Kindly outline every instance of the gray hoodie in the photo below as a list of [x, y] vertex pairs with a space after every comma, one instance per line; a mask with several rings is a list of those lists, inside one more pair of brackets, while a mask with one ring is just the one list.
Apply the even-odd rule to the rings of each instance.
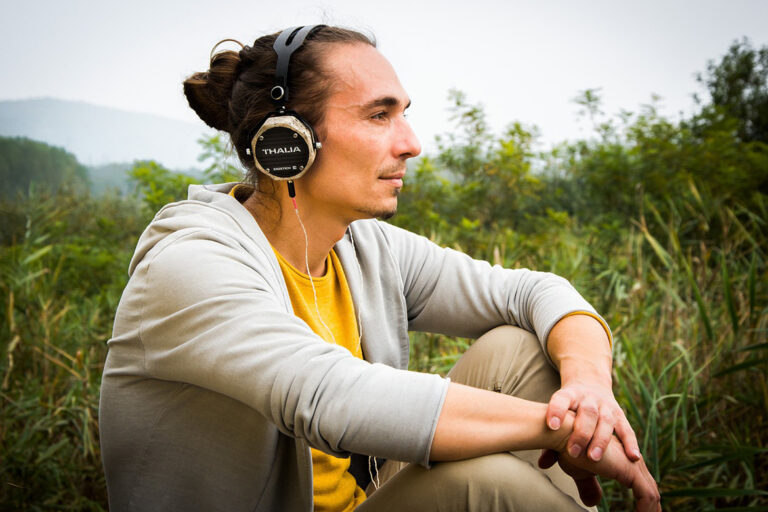
[[117, 310], [102, 382], [99, 418], [102, 453], [112, 511], [312, 511], [312, 480], [310, 446], [340, 457], [356, 453], [429, 465], [430, 445], [449, 382], [438, 376], [407, 371], [409, 352], [408, 329], [474, 338], [496, 326], [509, 323], [535, 332], [544, 343], [552, 326], [571, 311], [595, 311], [564, 279], [547, 273], [504, 269], [437, 246], [425, 238], [375, 220], [356, 221], [335, 248], [343, 267], [361, 323], [364, 360], [355, 358], [344, 348], [325, 342], [294, 314], [278, 263], [268, 242], [250, 213], [228, 193], [233, 185], [191, 186], [188, 200], [166, 205], [142, 234], [129, 268], [130, 278]]

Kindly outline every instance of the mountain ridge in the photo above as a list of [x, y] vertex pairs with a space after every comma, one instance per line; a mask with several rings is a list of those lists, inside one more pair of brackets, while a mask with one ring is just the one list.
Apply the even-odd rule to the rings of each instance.
[[0, 136], [15, 137], [25, 137], [63, 148], [77, 157], [78, 161], [88, 166], [97, 166], [112, 163], [139, 160], [155, 160], [168, 168], [177, 169], [201, 168], [201, 164], [196, 160], [201, 151], [197, 139], [215, 132], [202, 123], [197, 124], [146, 113], [134, 112], [82, 102], [47, 97], [11, 100], [0, 100]]

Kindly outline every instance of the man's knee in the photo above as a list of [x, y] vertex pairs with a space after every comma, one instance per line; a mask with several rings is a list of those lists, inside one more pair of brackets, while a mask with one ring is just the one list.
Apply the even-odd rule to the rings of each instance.
[[[582, 511], [581, 507], [551, 483], [547, 476], [526, 462], [508, 453], [499, 453], [460, 461], [435, 463], [430, 470], [414, 465], [408, 466], [393, 478], [392, 487], [378, 497], [383, 499], [388, 491], [398, 490], [397, 495], [407, 503], [419, 504], [418, 510], [455, 511], [524, 511], [528, 512], [557, 510]], [[404, 510], [412, 510], [406, 506]]]
[[[458, 361], [448, 376], [456, 382], [539, 401], [546, 401], [559, 384], [559, 377], [554, 367], [550, 364], [536, 335], [521, 328], [505, 325], [493, 329], [479, 338]], [[536, 390], [531, 396], [529, 388]]]
[[535, 471], [529, 464], [508, 453], [498, 453], [459, 461], [435, 463], [431, 470], [439, 488], [446, 493], [455, 492], [472, 495], [476, 493], [493, 494], [502, 488], [506, 492], [515, 493], [524, 490], [524, 484], [522, 489], [517, 488], [525, 478], [519, 478], [531, 471]]
[[522, 357], [527, 358], [540, 356], [545, 358], [543, 351], [542, 344], [535, 334], [519, 327], [508, 325], [503, 325], [492, 329], [481, 336], [473, 343], [469, 350], [474, 350], [482, 353], [487, 357], [499, 357], [499, 354], [504, 354], [509, 353], [511, 357]]

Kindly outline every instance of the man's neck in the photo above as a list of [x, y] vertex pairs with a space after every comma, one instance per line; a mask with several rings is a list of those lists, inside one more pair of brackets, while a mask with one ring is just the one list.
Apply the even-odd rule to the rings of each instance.
[[[275, 193], [266, 202], [258, 192], [254, 192], [243, 204], [253, 216], [270, 243], [287, 262], [304, 273], [309, 265], [310, 276], [319, 277], [325, 274], [327, 257], [334, 245], [344, 236], [348, 223], [335, 218], [332, 212], [324, 212], [317, 208], [313, 208], [310, 202], [303, 203], [297, 198], [299, 216], [297, 216], [293, 203], [287, 194], [286, 187], [276, 187]], [[307, 235], [308, 245], [306, 243], [302, 222]]]

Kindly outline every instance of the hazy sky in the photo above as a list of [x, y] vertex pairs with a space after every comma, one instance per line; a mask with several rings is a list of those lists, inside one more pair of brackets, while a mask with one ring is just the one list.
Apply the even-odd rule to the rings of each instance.
[[617, 113], [621, 108], [635, 111], [655, 93], [662, 97], [662, 112], [672, 116], [692, 108], [691, 93], [699, 90], [693, 74], [704, 69], [708, 59], [721, 57], [733, 40], [747, 35], [755, 46], [768, 45], [768, 1], [751, 0], [582, 1], [510, 1], [492, 0], [452, 1], [275, 0], [227, 1], [167, 0], [97, 1], [73, 0], [2, 0], [0, 100], [47, 96], [82, 101], [128, 110], [146, 112], [201, 123], [187, 106], [181, 91], [181, 81], [192, 72], [206, 69], [211, 46], [227, 36], [248, 43], [260, 35], [294, 25], [325, 22], [373, 31], [382, 52], [393, 64], [413, 101], [410, 120], [427, 149], [436, 134], [447, 131], [447, 91], [452, 87], [465, 91], [472, 102], [482, 102], [496, 131], [514, 120], [539, 127], [545, 143], [584, 136], [585, 128], [575, 120], [578, 107], [571, 101], [581, 89], [601, 87], [607, 113]]

